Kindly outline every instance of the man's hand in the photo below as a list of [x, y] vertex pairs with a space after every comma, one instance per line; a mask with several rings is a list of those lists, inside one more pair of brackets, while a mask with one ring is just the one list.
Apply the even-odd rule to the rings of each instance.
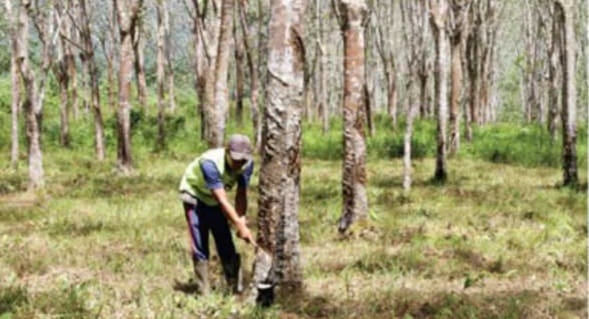
[[254, 243], [255, 241], [251, 232], [247, 226], [245, 222], [245, 219], [240, 218], [240, 220], [236, 226], [237, 230], [236, 234], [238, 238], [239, 238], [243, 240], [248, 243]]

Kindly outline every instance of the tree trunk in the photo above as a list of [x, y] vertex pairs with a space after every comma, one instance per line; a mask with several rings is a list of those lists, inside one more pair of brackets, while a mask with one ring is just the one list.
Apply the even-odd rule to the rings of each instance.
[[[305, 0], [287, 0], [285, 1], [273, 1], [271, 5], [271, 17], [269, 27], [269, 49], [266, 105], [264, 117], [264, 137], [259, 186], [258, 244], [274, 255], [273, 265], [269, 278], [253, 277], [257, 287], [264, 283], [272, 285], [280, 284], [289, 291], [302, 289], [302, 273], [300, 261], [298, 210], [300, 191], [301, 149], [301, 121], [303, 109], [304, 65], [303, 24]], [[255, 269], [271, 269], [268, 260], [256, 259]]]
[[35, 104], [38, 100], [38, 96], [35, 75], [31, 69], [29, 64], [28, 49], [28, 40], [29, 25], [27, 11], [32, 4], [28, 1], [23, 1], [18, 10], [18, 24], [17, 29], [19, 33], [19, 43], [18, 48], [17, 63], [20, 74], [23, 81], [25, 93], [22, 106], [24, 112], [25, 118], [26, 135], [28, 146], [28, 168], [29, 180], [28, 189], [33, 190], [44, 187], [44, 174], [40, 141], [40, 135], [39, 118], [36, 113], [36, 109]]
[[396, 4], [389, 2], [376, 2], [381, 6], [385, 6], [373, 11], [376, 17], [371, 24], [373, 29], [375, 29], [375, 45], [381, 61], [384, 73], [384, 77], [386, 84], [385, 86], [387, 98], [387, 106], [386, 110], [387, 114], [391, 119], [393, 129], [396, 130], [397, 126], [397, 76], [394, 50], [392, 44], [394, 36], [393, 32], [395, 23], [394, 6]]
[[375, 135], [375, 128], [373, 124], [373, 103], [372, 94], [373, 90], [371, 90], [372, 85], [370, 80], [375, 72], [371, 67], [374, 59], [372, 55], [371, 45], [369, 45], [373, 42], [372, 35], [370, 28], [363, 27], [364, 37], [364, 43], [368, 44], [363, 46], [364, 52], [364, 67], [363, 100], [363, 105], [365, 109], [364, 114], [366, 118], [366, 127], [369, 138]]
[[217, 49], [217, 42], [219, 39], [220, 22], [216, 13], [210, 14], [212, 10], [207, 6], [207, 2], [202, 3], [198, 0], [193, 0], [194, 14], [192, 13], [194, 46], [195, 46], [194, 64], [195, 72], [195, 87], [198, 98], [197, 113], [200, 117], [201, 131], [201, 139], [209, 141], [210, 121], [208, 107], [214, 104], [215, 94], [215, 72]]
[[233, 26], [234, 53], [235, 61], [235, 96], [236, 100], [235, 105], [235, 115], [238, 126], [242, 128], [243, 122], [243, 111], [244, 89], [244, 48], [243, 41], [239, 41], [238, 30], [238, 25], [237, 18], [238, 20], [239, 10], [235, 10], [233, 17], [234, 17]]
[[11, 148], [10, 167], [16, 170], [18, 166], [19, 148], [19, 139], [18, 120], [21, 98], [21, 90], [20, 83], [21, 79], [19, 71], [19, 64], [18, 57], [21, 45], [27, 41], [26, 32], [21, 30], [22, 26], [19, 22], [20, 10], [24, 10], [20, 6], [17, 8], [17, 12], [14, 12], [11, 0], [5, 0], [6, 13], [8, 18], [8, 23], [11, 45], [11, 68], [10, 70], [11, 76]]
[[561, 116], [563, 128], [563, 185], [574, 187], [578, 185], [577, 155], [576, 148], [576, 87], [575, 50], [575, 38], [573, 18], [573, 1], [569, 0], [557, 0], [557, 4], [563, 33], [563, 44], [561, 47], [563, 51], [561, 58], [561, 64], [563, 71], [563, 79], [562, 83], [563, 99]]
[[113, 0], [116, 6], [119, 28], [120, 39], [119, 72], [119, 103], [117, 115], [117, 164], [122, 173], [128, 173], [133, 170], [132, 162], [130, 112], [131, 107], [130, 102], [131, 85], [134, 60], [132, 33], [137, 22], [139, 9], [142, 6], [143, 0], [124, 1], [120, 0]]
[[366, 157], [364, 99], [363, 93], [365, 82], [364, 57], [364, 35], [362, 22], [367, 12], [367, 7], [365, 1], [339, 0], [338, 4], [340, 15], [340, 26], [342, 31], [344, 43], [344, 107], [343, 114], [344, 130], [343, 134], [344, 144], [344, 154], [342, 183], [343, 197], [342, 215], [338, 223], [338, 229], [340, 233], [345, 233], [355, 220], [367, 218], [368, 214], [368, 201], [366, 191]]
[[463, 71], [462, 70], [462, 55], [463, 39], [467, 9], [467, 5], [464, 1], [458, 0], [451, 0], [450, 23], [449, 29], [451, 33], [450, 37], [451, 65], [451, 88], [450, 97], [449, 132], [448, 150], [450, 154], [454, 154], [458, 152], [460, 148], [460, 107], [462, 92]]
[[214, 87], [213, 100], [207, 99], [205, 107], [208, 133], [207, 140], [209, 147], [222, 147], [224, 138], [228, 105], [228, 96], [227, 81], [233, 17], [234, 4], [235, 0], [222, 0], [221, 17], [221, 23], [214, 72]]
[[156, 72], [157, 84], [157, 125], [158, 131], [155, 148], [157, 150], [163, 150], [165, 147], [165, 85], [165, 29], [164, 21], [165, 13], [165, 5], [162, 0], [158, 0], [156, 6], [157, 4], [157, 68]]
[[410, 105], [410, 107], [407, 111], [406, 127], [404, 137], [404, 145], [403, 168], [403, 187], [405, 192], [409, 192], [411, 188], [412, 179], [411, 152], [411, 143], [413, 131], [413, 123], [415, 115], [418, 111], [416, 107]]
[[[62, 22], [59, 30], [60, 38], [57, 50], [58, 55], [56, 63], [54, 63], [53, 72], [57, 81], [58, 87], [60, 104], [59, 108], [60, 114], [60, 136], [59, 141], [61, 146], [68, 148], [71, 146], [69, 123], [69, 116], [71, 107], [69, 94], [70, 90], [71, 59], [73, 59], [71, 45], [69, 41], [71, 41], [70, 27], [70, 18], [66, 16], [56, 18]], [[63, 4], [59, 2], [54, 4], [56, 12], [63, 11]]]
[[165, 68], [164, 72], [167, 76], [168, 92], [168, 105], [170, 112], [174, 113], [176, 109], [175, 86], [175, 79], [173, 63], [172, 50], [172, 46], [170, 34], [169, 10], [167, 6], [168, 5], [165, 1], [162, 5], [163, 15], [164, 41], [164, 50], [166, 62], [165, 63]]
[[480, 98], [479, 92], [480, 88], [478, 61], [480, 60], [478, 37], [478, 26], [481, 22], [475, 21], [475, 28], [469, 36], [467, 46], [467, 57], [469, 88], [469, 100], [465, 125], [466, 127], [466, 137], [467, 141], [472, 142], [473, 134], [473, 128], [478, 122], [478, 117]]
[[117, 30], [116, 22], [117, 18], [117, 11], [114, 6], [114, 2], [110, 2], [113, 7], [108, 17], [108, 29], [103, 34], [99, 34], [98, 36], [102, 49], [106, 63], [106, 70], [107, 78], [106, 85], [109, 109], [114, 113], [117, 109], [117, 104], [116, 97], [117, 93], [115, 87], [115, 80], [114, 61], [115, 61], [117, 52], [115, 48], [118, 47], [117, 38], [116, 36]]
[[240, 1], [238, 10], [240, 25], [242, 32], [242, 37], [246, 58], [248, 68], [250, 76], [250, 100], [252, 121], [255, 137], [255, 143], [256, 149], [259, 149], [261, 142], [261, 120], [262, 114], [259, 109], [258, 102], [258, 86], [259, 78], [257, 68], [257, 64], [258, 64], [250, 44], [248, 28], [249, 24], [247, 20], [247, 14], [244, 6], [244, 2]]
[[324, 16], [322, 15], [321, 2], [317, 1], [315, 3], [315, 14], [317, 38], [317, 51], [318, 57], [316, 58], [318, 67], [316, 71], [316, 82], [315, 84], [317, 93], [315, 97], [318, 111], [321, 121], [322, 133], [325, 134], [329, 131], [329, 108], [326, 100], [327, 74], [326, 70], [327, 56], [324, 45]]
[[562, 43], [561, 34], [561, 23], [558, 19], [558, 10], [553, 10], [552, 15], [552, 23], [551, 40], [549, 45], [548, 58], [549, 63], [548, 67], [549, 87], [548, 105], [549, 103], [548, 112], [547, 125], [552, 141], [556, 140], [557, 125], [559, 109], [560, 109], [559, 90], [562, 73], [561, 69], [559, 65], [561, 57], [561, 47]]
[[60, 114], [60, 136], [59, 141], [60, 145], [64, 147], [69, 148], [71, 144], [70, 142], [69, 121], [68, 112], [69, 114], [69, 100], [68, 93], [69, 81], [67, 77], [67, 71], [63, 69], [64, 61], [60, 61], [59, 65], [56, 67], [62, 70], [56, 71], [56, 77], [58, 84], [59, 96], [60, 104], [59, 108]]
[[136, 21], [133, 24], [132, 37], [134, 60], [134, 65], [139, 106], [144, 110], [147, 110], [147, 89], [145, 72], [144, 57], [145, 38], [142, 12], [142, 3], [138, 9]]
[[429, 111], [427, 85], [430, 69], [428, 66], [428, 39], [429, 29], [427, 21], [428, 17], [428, 5], [426, 0], [405, 0], [400, 2], [404, 43], [409, 51], [407, 55], [407, 61], [409, 76], [406, 83], [407, 92], [409, 92], [405, 108], [408, 114], [413, 105], [417, 102], [419, 103], [418, 110], [421, 116], [426, 116]]
[[[68, 77], [69, 79], [68, 93], [69, 99], [69, 109], [67, 115], [69, 119], [73, 113], [75, 119], [79, 108], [78, 91], [78, 79], [76, 64], [76, 59], [75, 52], [77, 51], [71, 43], [66, 43], [67, 41], [63, 42], [65, 53], [65, 59]], [[69, 22], [67, 28], [68, 28], [67, 32], [75, 43], [78, 39], [78, 35], [74, 26]], [[67, 3], [69, 8], [74, 7], [74, 0], [68, 0]]]
[[447, 136], [446, 138], [448, 109], [447, 77], [448, 71], [448, 41], [445, 28], [446, 24], [448, 5], [447, 0], [430, 0], [430, 10], [432, 28], [434, 32], [436, 52], [435, 91], [435, 101], [437, 112], [437, 141], [436, 164], [434, 180], [438, 182], [445, 182], [447, 178], [446, 158]]

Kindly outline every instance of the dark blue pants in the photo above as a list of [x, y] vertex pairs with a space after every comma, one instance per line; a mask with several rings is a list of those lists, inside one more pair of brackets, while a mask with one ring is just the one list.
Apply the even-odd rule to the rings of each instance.
[[191, 249], [193, 261], [205, 261], [209, 259], [209, 231], [212, 233], [219, 256], [223, 265], [230, 263], [235, 259], [237, 254], [230, 229], [226, 218], [222, 212], [220, 206], [209, 206], [199, 201], [196, 206], [185, 202], [183, 204], [191, 241]]

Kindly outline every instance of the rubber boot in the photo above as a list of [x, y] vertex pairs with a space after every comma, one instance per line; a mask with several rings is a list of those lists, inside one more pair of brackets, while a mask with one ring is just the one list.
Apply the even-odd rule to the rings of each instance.
[[208, 261], [195, 260], [193, 261], [195, 276], [195, 280], [197, 288], [197, 294], [202, 295], [206, 295], [209, 293], [210, 289], [208, 277]]
[[243, 290], [242, 276], [240, 256], [239, 254], [235, 254], [233, 259], [223, 263], [223, 268], [226, 280], [228, 287], [233, 294], [241, 294]]

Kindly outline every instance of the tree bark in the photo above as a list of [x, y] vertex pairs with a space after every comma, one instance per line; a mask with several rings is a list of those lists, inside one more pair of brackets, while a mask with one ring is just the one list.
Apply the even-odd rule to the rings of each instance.
[[557, 4], [559, 13], [559, 18], [562, 24], [563, 38], [561, 64], [563, 71], [563, 78], [562, 85], [563, 99], [561, 116], [562, 120], [563, 148], [563, 186], [577, 187], [578, 183], [577, 155], [576, 148], [576, 80], [575, 57], [575, 36], [573, 18], [573, 1], [569, 0], [557, 0]]
[[[258, 244], [273, 254], [274, 258], [269, 278], [254, 277], [255, 284], [265, 283], [273, 285], [279, 284], [289, 291], [302, 289], [302, 273], [300, 261], [298, 210], [300, 191], [301, 149], [301, 121], [303, 112], [304, 62], [305, 53], [302, 37], [303, 20], [306, 0], [272, 1], [269, 28], [267, 94], [263, 125], [264, 137], [259, 186]], [[256, 259], [255, 269], [264, 269], [271, 267], [261, 259]]]
[[113, 0], [117, 11], [120, 38], [119, 71], [119, 103], [117, 115], [117, 162], [119, 170], [123, 173], [127, 173], [131, 172], [133, 168], [131, 143], [130, 102], [130, 98], [132, 75], [134, 60], [132, 37], [132, 33], [138, 20], [138, 16], [139, 8], [142, 6], [143, 0], [121, 1], [123, 0]]
[[142, 10], [144, 5], [140, 4], [136, 14], [137, 15], [136, 20], [134, 23], [132, 37], [134, 60], [134, 65], [136, 80], [137, 92], [139, 105], [143, 110], [147, 110], [147, 88], [146, 81], [144, 55], [145, 41], [143, 16]]
[[174, 64], [172, 54], [172, 45], [170, 42], [170, 15], [167, 3], [164, 1], [163, 6], [164, 13], [163, 11], [164, 37], [164, 43], [165, 47], [164, 50], [166, 57], [166, 65], [165, 72], [168, 77], [168, 107], [172, 113], [176, 111], [176, 86], [174, 76]]
[[245, 52], [243, 41], [239, 41], [238, 28], [239, 25], [237, 20], [239, 17], [239, 10], [235, 10], [233, 17], [234, 17], [233, 26], [234, 53], [235, 61], [235, 99], [236, 97], [235, 106], [235, 116], [238, 126], [242, 128], [243, 122], [243, 113], [244, 109], [243, 104], [244, 96], [244, 79], [245, 75], [244, 68], [244, 58]]
[[166, 10], [164, 0], [158, 0], [156, 4], [157, 6], [157, 68], [156, 72], [157, 84], [157, 124], [158, 132], [155, 146], [156, 150], [163, 150], [165, 147], [165, 106], [166, 102], [165, 91], [165, 33], [165, 20]]
[[19, 32], [19, 41], [17, 59], [17, 63], [21, 78], [22, 78], [25, 92], [22, 107], [24, 112], [25, 118], [26, 135], [28, 146], [28, 171], [29, 179], [28, 190], [34, 190], [44, 187], [44, 175], [42, 155], [40, 140], [40, 134], [39, 117], [36, 111], [38, 110], [35, 105], [39, 99], [35, 75], [29, 64], [28, 49], [28, 40], [29, 24], [27, 12], [32, 10], [30, 1], [22, 1], [18, 11], [18, 24], [17, 29]]
[[427, 86], [428, 68], [427, 38], [429, 31], [427, 20], [428, 14], [428, 5], [426, 0], [405, 0], [400, 2], [401, 15], [402, 19], [403, 37], [404, 42], [409, 52], [406, 56], [409, 75], [405, 86], [408, 93], [405, 103], [406, 103], [405, 109], [408, 115], [414, 104], [419, 103], [417, 111], [424, 116], [428, 108]]
[[[57, 54], [57, 61], [54, 63], [53, 72], [57, 81], [59, 94], [60, 104], [59, 108], [60, 114], [60, 134], [59, 141], [61, 146], [68, 148], [71, 146], [70, 132], [69, 127], [69, 116], [71, 107], [69, 94], [70, 88], [71, 61], [73, 57], [71, 45], [69, 41], [71, 41], [70, 27], [70, 18], [66, 16], [67, 17], [57, 17], [57, 20], [61, 19], [62, 22], [59, 30], [60, 40], [58, 43]], [[55, 12], [69, 10], [69, 4], [66, 2], [65, 10], [62, 3], [55, 3]]]
[[219, 32], [220, 24], [217, 13], [213, 12], [207, 2], [202, 3], [198, 0], [192, 0], [194, 11], [191, 16], [193, 23], [193, 27], [192, 31], [193, 35], [195, 50], [194, 60], [195, 76], [195, 89], [198, 97], [197, 114], [199, 114], [201, 127], [201, 139], [208, 141], [209, 131], [209, 124], [207, 107], [214, 103], [215, 64], [217, 51], [217, 41], [219, 37]]
[[407, 193], [411, 190], [412, 178], [411, 153], [411, 143], [413, 131], [413, 124], [415, 115], [418, 111], [415, 106], [411, 106], [407, 111], [407, 116], [405, 132], [404, 137], [404, 145], [403, 168], [403, 187], [405, 192]]
[[164, 72], [167, 76], [168, 101], [168, 105], [170, 112], [174, 113], [176, 109], [175, 84], [175, 75], [173, 63], [172, 48], [170, 33], [170, 25], [168, 4], [164, 1], [162, 9], [163, 9], [163, 15], [164, 41], [164, 50], [166, 62], [165, 63], [165, 68]]
[[394, 11], [393, 9], [394, 3], [385, 2], [378, 4], [386, 7], [373, 11], [376, 16], [374, 23], [374, 27], [376, 30], [375, 42], [377, 50], [379, 54], [384, 71], [384, 77], [386, 82], [387, 102], [387, 113], [391, 120], [393, 129], [396, 129], [397, 125], [397, 76], [394, 50], [392, 44], [394, 37], [393, 31], [394, 27]]
[[561, 85], [562, 71], [559, 65], [561, 57], [561, 47], [562, 43], [561, 34], [561, 24], [557, 17], [558, 17], [556, 6], [552, 6], [553, 10], [552, 15], [552, 21], [551, 40], [549, 45], [548, 56], [549, 66], [548, 64], [549, 90], [548, 103], [549, 105], [548, 110], [547, 127], [552, 140], [552, 142], [556, 140], [557, 125], [559, 116], [558, 115], [560, 109], [559, 88]]
[[448, 150], [450, 154], [454, 154], [458, 152], [460, 148], [460, 107], [462, 92], [463, 71], [462, 68], [462, 51], [464, 39], [464, 32], [466, 20], [466, 14], [468, 10], [468, 2], [461, 0], [450, 0], [451, 7], [449, 23], [450, 37], [451, 65], [451, 82], [450, 103], [449, 126], [449, 133]]
[[117, 18], [117, 12], [114, 2], [110, 2], [113, 7], [111, 9], [107, 19], [108, 23], [107, 30], [101, 34], [97, 34], [103, 52], [106, 63], [106, 70], [107, 78], [106, 85], [109, 109], [114, 113], [117, 110], [118, 106], [116, 99], [117, 91], [115, 88], [116, 85], [115, 80], [115, 72], [114, 67], [117, 54], [116, 48], [118, 47], [117, 36], [116, 38], [117, 28], [116, 24]]
[[18, 166], [19, 154], [19, 137], [18, 122], [21, 97], [21, 89], [18, 57], [21, 45], [27, 40], [26, 33], [21, 30], [22, 26], [19, 22], [20, 11], [23, 8], [18, 7], [16, 12], [14, 12], [11, 0], [5, 0], [5, 6], [8, 19], [8, 25], [10, 37], [11, 49], [11, 68], [10, 70], [11, 76], [11, 146], [10, 167], [16, 170]]
[[434, 180], [438, 182], [445, 182], [447, 178], [447, 169], [446, 156], [447, 138], [446, 133], [447, 129], [448, 103], [447, 83], [448, 65], [448, 41], [445, 28], [446, 24], [448, 5], [447, 0], [430, 0], [430, 5], [431, 23], [434, 34], [436, 51], [435, 82], [435, 101], [437, 112], [437, 141], [436, 164]]
[[262, 132], [261, 124], [262, 112], [260, 112], [258, 104], [258, 88], [259, 78], [257, 66], [258, 63], [250, 43], [248, 28], [249, 24], [247, 20], [246, 8], [244, 2], [240, 1], [239, 4], [239, 19], [242, 32], [242, 37], [250, 78], [250, 99], [252, 123], [253, 125], [255, 136], [255, 147], [259, 150], [261, 143], [261, 130]]
[[233, 21], [234, 0], [222, 0], [221, 17], [221, 23], [214, 72], [214, 100], [205, 99], [205, 106], [207, 126], [208, 131], [207, 140], [209, 147], [222, 147], [224, 138], [226, 122], [226, 117], [229, 103], [228, 98], [227, 80], [228, 72], [232, 25]]
[[366, 154], [364, 100], [365, 73], [364, 64], [364, 27], [362, 22], [367, 12], [367, 7], [365, 1], [340, 0], [337, 5], [340, 12], [340, 27], [342, 31], [344, 43], [344, 107], [343, 114], [344, 130], [343, 134], [344, 144], [343, 174], [342, 181], [343, 198], [342, 215], [338, 223], [338, 229], [340, 233], [345, 233], [355, 220], [367, 218], [368, 214], [368, 201], [366, 191]]

